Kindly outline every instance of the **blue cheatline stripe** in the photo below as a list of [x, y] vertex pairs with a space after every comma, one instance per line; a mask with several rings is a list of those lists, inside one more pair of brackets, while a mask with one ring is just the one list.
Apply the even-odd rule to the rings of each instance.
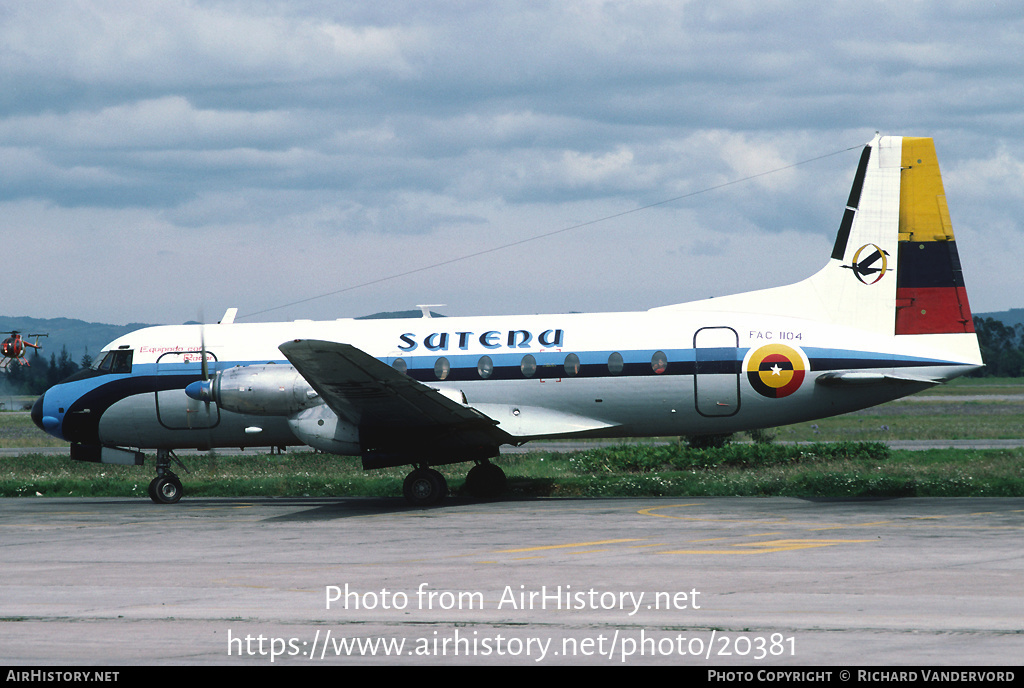
[[[493, 364], [490, 380], [504, 380], [670, 376], [693, 376], [699, 367], [700, 374], [740, 374], [743, 359], [750, 348], [701, 350], [699, 364], [695, 349], [662, 349], [668, 363], [663, 373], [655, 373], [651, 363], [655, 350], [620, 351], [624, 363], [621, 372], [612, 373], [607, 363], [612, 351], [577, 352], [580, 363], [575, 376], [565, 370], [565, 359], [571, 352], [534, 352], [530, 354], [536, 363], [536, 369], [532, 376], [525, 376], [521, 368], [524, 355], [516, 352], [487, 354]], [[156, 364], [135, 364], [132, 374], [102, 373], [69, 383], [60, 396], [69, 404], [79, 408], [85, 405], [104, 409], [122, 398], [137, 394], [183, 388], [189, 383], [200, 379], [199, 368], [187, 375], [178, 370], [157, 373]], [[857, 368], [908, 368], [957, 364], [951, 361], [849, 350], [806, 347], [804, 351], [810, 362], [810, 372], [824, 372]], [[480, 381], [478, 366], [481, 356], [460, 354], [447, 356], [450, 366], [446, 381]], [[409, 377], [424, 382], [438, 382], [433, 367], [439, 355], [402, 357], [407, 364]], [[256, 361], [218, 361], [217, 370], [224, 370], [238, 366], [269, 364], [263, 359]], [[47, 407], [57, 402], [57, 398], [47, 398]], [[394, 359], [386, 358], [381, 360], [390, 364]], [[290, 365], [285, 359], [277, 364]]]
[[[620, 374], [609, 371], [608, 358], [613, 352], [600, 351], [575, 353], [580, 361], [578, 372], [571, 374], [565, 370], [565, 359], [571, 352], [536, 352], [531, 354], [536, 364], [536, 371], [528, 377], [520, 370], [525, 353], [489, 354], [493, 369], [487, 379], [504, 380], [567, 378], [605, 378], [647, 376], [657, 376], [650, 363], [655, 350], [636, 351], [619, 351], [625, 363]], [[955, 362], [917, 357], [848, 350], [808, 347], [803, 349], [809, 360], [811, 372], [824, 372], [854, 368], [908, 368], [955, 364]], [[739, 374], [749, 348], [715, 349], [662, 349], [669, 362], [661, 376], [692, 376], [698, 371], [702, 374]], [[443, 381], [472, 381], [481, 379], [477, 366], [481, 357], [473, 355], [443, 356], [449, 360], [449, 373]], [[434, 372], [434, 362], [442, 356], [421, 356], [403, 357], [410, 377], [423, 382], [439, 382]], [[699, 362], [695, 351], [700, 351]]]

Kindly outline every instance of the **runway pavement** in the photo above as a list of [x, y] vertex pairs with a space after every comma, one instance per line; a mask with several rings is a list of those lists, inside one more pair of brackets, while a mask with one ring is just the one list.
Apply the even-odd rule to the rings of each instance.
[[553, 499], [483, 503], [454, 499], [437, 509], [415, 509], [398, 499], [187, 499], [175, 506], [158, 506], [141, 499], [0, 499], [0, 664], [247, 664], [555, 664], [724, 666], [1017, 665], [1024, 654], [1024, 499], [919, 498], [857, 501], [779, 498], [615, 499]]

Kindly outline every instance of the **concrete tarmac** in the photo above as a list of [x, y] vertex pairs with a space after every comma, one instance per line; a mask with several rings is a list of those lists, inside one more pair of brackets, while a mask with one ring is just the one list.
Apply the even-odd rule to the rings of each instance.
[[453, 498], [436, 509], [409, 508], [399, 499], [186, 499], [171, 507], [140, 499], [0, 499], [0, 665], [197, 665], [442, 664], [764, 666], [1019, 665], [1024, 649], [1024, 499], [920, 498], [854, 501], [780, 498], [552, 499], [482, 503]]

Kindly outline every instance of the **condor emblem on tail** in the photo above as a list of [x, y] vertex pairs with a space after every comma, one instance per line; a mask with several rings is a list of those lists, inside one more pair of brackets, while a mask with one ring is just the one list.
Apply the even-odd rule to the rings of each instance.
[[885, 274], [887, 269], [887, 259], [888, 253], [874, 244], [866, 244], [858, 249], [854, 256], [852, 265], [842, 267], [851, 269], [861, 283], [869, 285], [877, 283]]

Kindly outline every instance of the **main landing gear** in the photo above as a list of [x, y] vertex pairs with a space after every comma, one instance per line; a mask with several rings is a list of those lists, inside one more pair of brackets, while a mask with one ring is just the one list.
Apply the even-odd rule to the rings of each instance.
[[[420, 464], [406, 478], [403, 485], [403, 493], [407, 501], [414, 506], [432, 506], [439, 503], [448, 493], [447, 482], [443, 475], [436, 470]], [[502, 494], [508, 481], [502, 469], [486, 460], [481, 460], [468, 472], [465, 483], [465, 489], [471, 495], [478, 498], [492, 498]]]
[[157, 477], [148, 485], [148, 493], [151, 500], [158, 504], [173, 504], [179, 501], [183, 493], [182, 483], [175, 473], [170, 470], [170, 464], [172, 460], [178, 464], [187, 471], [182, 463], [170, 449], [157, 449]]
[[472, 496], [479, 498], [493, 498], [499, 496], [505, 489], [508, 481], [502, 469], [486, 460], [481, 460], [467, 473], [465, 488]]
[[448, 493], [447, 483], [443, 475], [437, 471], [427, 467], [418, 467], [406, 477], [403, 486], [403, 493], [406, 500], [414, 506], [431, 506], [440, 502]]

